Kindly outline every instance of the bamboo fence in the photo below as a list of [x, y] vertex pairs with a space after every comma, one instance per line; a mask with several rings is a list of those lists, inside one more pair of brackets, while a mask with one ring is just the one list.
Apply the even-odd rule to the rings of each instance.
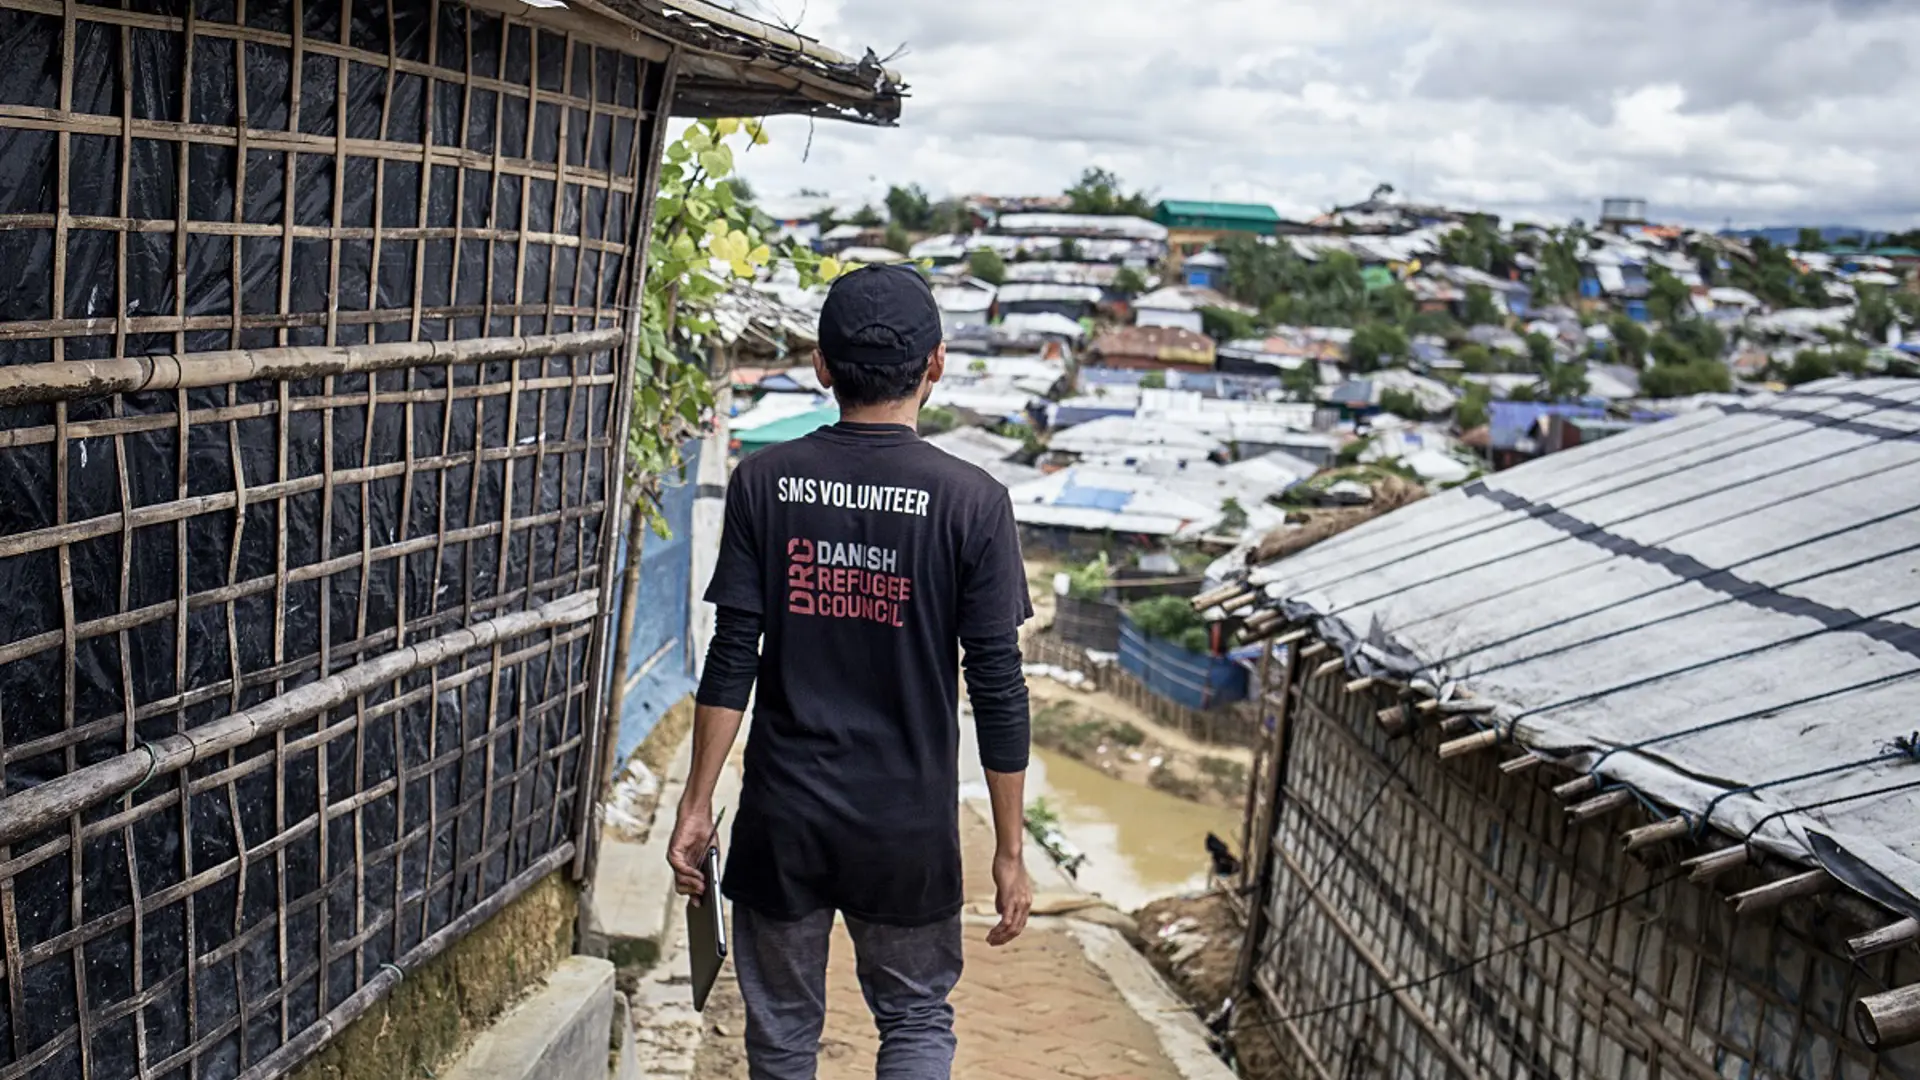
[[669, 66], [660, 43], [594, 26], [585, 15], [401, 0], [125, 0], [121, 7], [46, 0], [0, 0], [0, 263], [17, 272], [0, 293], [0, 854], [0, 1080], [268, 1078], [295, 1066], [416, 967], [577, 854], [591, 797], [608, 551], [625, 413], [629, 298]]

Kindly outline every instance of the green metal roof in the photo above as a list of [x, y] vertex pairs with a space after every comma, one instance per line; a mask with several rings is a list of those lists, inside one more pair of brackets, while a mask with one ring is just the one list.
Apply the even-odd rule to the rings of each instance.
[[1276, 223], [1282, 220], [1280, 216], [1271, 206], [1260, 204], [1175, 200], [1165, 200], [1156, 207], [1156, 215], [1193, 217], [1234, 218], [1253, 222]]
[[1920, 256], [1920, 250], [1913, 247], [1898, 246], [1875, 247], [1867, 253], [1874, 256], [1887, 257], [1911, 257]]
[[837, 422], [839, 418], [838, 405], [830, 405], [774, 421], [748, 430], [734, 433], [733, 437], [738, 443], [742, 454], [751, 453], [767, 446], [800, 438], [817, 429]]

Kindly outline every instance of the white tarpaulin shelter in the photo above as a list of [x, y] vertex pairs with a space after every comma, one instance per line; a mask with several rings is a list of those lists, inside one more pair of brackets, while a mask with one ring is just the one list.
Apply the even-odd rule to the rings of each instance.
[[1792, 394], [1724, 404], [1531, 462], [1402, 509], [1247, 575], [1264, 599], [1346, 651], [1349, 671], [1394, 678], [1448, 702], [1466, 693], [1494, 710], [1476, 719], [1488, 732], [1590, 776], [1599, 791], [1626, 789], [1656, 816], [1682, 819], [1697, 838], [1717, 832], [1829, 872], [1852, 889], [1909, 918], [1920, 913], [1920, 756], [1913, 745], [1920, 688], [1920, 381], [1886, 379], [1814, 383]]

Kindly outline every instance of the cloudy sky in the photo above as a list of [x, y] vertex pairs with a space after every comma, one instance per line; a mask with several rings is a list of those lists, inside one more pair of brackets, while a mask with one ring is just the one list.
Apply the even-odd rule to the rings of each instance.
[[764, 198], [814, 188], [850, 197], [879, 196], [889, 183], [918, 182], [934, 194], [1057, 192], [1092, 163], [1162, 197], [1264, 201], [1293, 216], [1364, 198], [1376, 182], [1391, 182], [1403, 195], [1536, 219], [1594, 218], [1603, 195], [1645, 196], [1655, 217], [1707, 225], [1845, 224], [1920, 227], [1920, 3], [1904, 0], [1183, 0], [733, 0], [743, 13], [787, 22], [845, 52], [873, 46], [912, 84], [898, 130], [783, 118], [772, 125], [773, 143], [747, 155], [742, 169]]

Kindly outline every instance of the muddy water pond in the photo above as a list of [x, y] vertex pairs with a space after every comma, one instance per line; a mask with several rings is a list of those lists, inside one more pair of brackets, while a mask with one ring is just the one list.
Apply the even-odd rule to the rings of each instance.
[[1044, 798], [1059, 820], [1062, 833], [1088, 857], [1076, 876], [1079, 886], [1130, 912], [1152, 900], [1203, 887], [1209, 860], [1203, 840], [1212, 831], [1238, 848], [1240, 810], [1205, 806], [1153, 789], [1115, 779], [1098, 769], [1063, 755], [1035, 748], [1029, 769], [1027, 799]]

